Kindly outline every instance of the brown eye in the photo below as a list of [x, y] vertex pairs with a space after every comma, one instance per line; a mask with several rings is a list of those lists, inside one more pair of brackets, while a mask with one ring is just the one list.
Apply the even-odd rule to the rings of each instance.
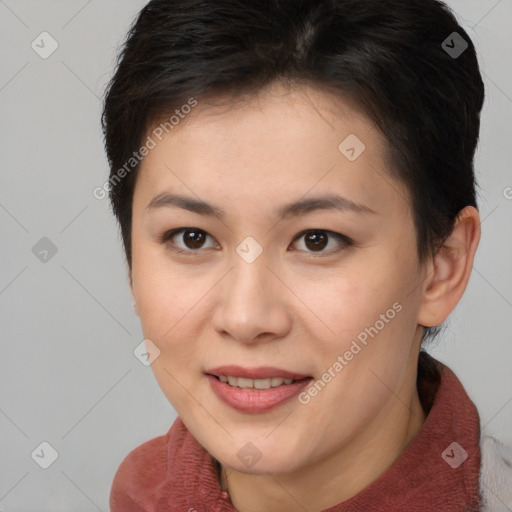
[[179, 228], [166, 233], [162, 238], [161, 242], [171, 244], [177, 252], [186, 253], [192, 253], [204, 248], [205, 242], [209, 236], [205, 231], [197, 228]]
[[[344, 235], [325, 230], [308, 230], [299, 234], [294, 240], [304, 239], [305, 252], [318, 253], [320, 255], [336, 253], [346, 247], [352, 245], [353, 241]], [[332, 238], [338, 240], [338, 244], [331, 244], [330, 250], [324, 250], [329, 245]]]
[[195, 249], [201, 248], [203, 244], [206, 237], [205, 236], [204, 232], [196, 230], [185, 230], [182, 239], [185, 244], [188, 248]]
[[324, 249], [328, 242], [328, 237], [325, 232], [317, 231], [306, 233], [305, 238], [305, 245], [310, 249], [315, 251]]

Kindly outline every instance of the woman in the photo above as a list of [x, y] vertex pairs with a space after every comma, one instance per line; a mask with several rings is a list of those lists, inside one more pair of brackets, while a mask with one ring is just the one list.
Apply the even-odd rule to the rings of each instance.
[[[485, 93], [473, 44], [447, 7], [435, 0], [270, 0], [263, 2], [184, 0], [152, 0], [143, 8], [130, 31], [105, 98], [103, 125], [111, 170], [108, 189], [124, 240], [131, 287], [145, 337], [145, 356], [178, 417], [166, 435], [148, 441], [128, 454], [115, 475], [110, 498], [112, 512], [149, 511], [423, 511], [507, 510], [511, 500], [499, 479], [510, 478], [510, 470], [492, 439], [481, 436], [478, 412], [453, 371], [421, 350], [461, 299], [468, 282], [480, 235], [473, 166]], [[488, 468], [505, 468], [493, 477]]]

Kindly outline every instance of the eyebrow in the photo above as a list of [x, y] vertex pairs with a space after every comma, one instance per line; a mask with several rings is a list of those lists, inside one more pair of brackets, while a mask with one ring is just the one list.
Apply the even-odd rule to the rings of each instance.
[[[347, 198], [337, 195], [329, 194], [321, 196], [302, 199], [282, 206], [275, 211], [277, 218], [284, 219], [293, 216], [299, 216], [321, 210], [329, 210], [348, 211], [358, 213], [370, 213], [377, 214], [374, 210], [363, 204], [355, 202]], [[226, 218], [226, 213], [222, 208], [194, 198], [164, 192], [154, 197], [145, 208], [150, 211], [163, 207], [180, 208], [205, 216], [215, 216], [221, 218]]]

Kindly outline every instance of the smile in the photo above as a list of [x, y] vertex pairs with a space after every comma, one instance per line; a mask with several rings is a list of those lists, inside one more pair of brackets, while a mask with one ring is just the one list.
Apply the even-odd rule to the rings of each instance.
[[233, 387], [248, 389], [268, 389], [291, 384], [296, 381], [279, 377], [275, 377], [263, 379], [254, 379], [239, 377], [220, 375], [218, 378], [221, 382], [226, 383]]
[[205, 372], [214, 393], [222, 403], [240, 412], [251, 413], [259, 413], [268, 411], [282, 405], [296, 395], [311, 381], [312, 377], [306, 375], [271, 367], [247, 368], [236, 366], [225, 366]]

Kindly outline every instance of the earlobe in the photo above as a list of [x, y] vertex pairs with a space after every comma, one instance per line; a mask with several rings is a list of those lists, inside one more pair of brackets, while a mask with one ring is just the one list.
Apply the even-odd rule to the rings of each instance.
[[480, 238], [480, 221], [478, 210], [472, 206], [468, 206], [459, 213], [452, 232], [442, 246], [438, 249], [433, 258], [430, 271], [425, 280], [421, 307], [418, 318], [418, 324], [425, 326], [433, 326], [440, 325], [454, 309], [461, 298], [467, 286], [473, 265], [474, 258]]

